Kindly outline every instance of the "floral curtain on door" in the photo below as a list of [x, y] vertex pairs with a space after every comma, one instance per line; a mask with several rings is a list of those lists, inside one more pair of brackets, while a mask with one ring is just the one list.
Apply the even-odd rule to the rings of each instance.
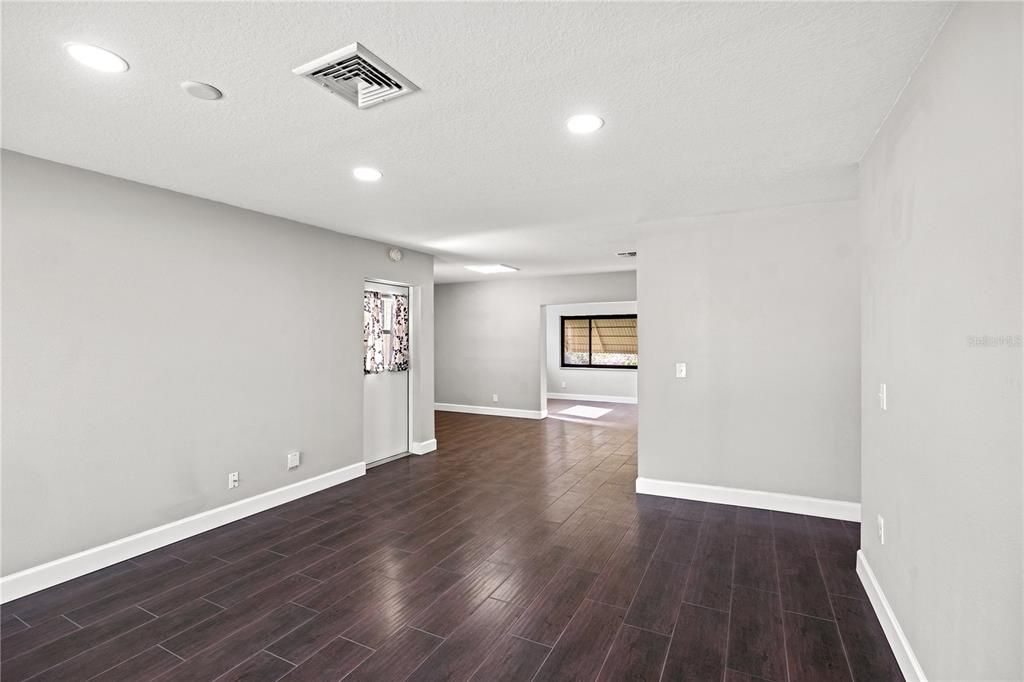
[[364, 374], [376, 374], [390, 371], [395, 372], [408, 370], [409, 364], [408, 309], [408, 296], [383, 294], [375, 291], [364, 291]]
[[409, 328], [408, 323], [409, 317], [408, 296], [402, 295], [393, 296], [394, 305], [392, 311], [391, 351], [388, 357], [390, 361], [388, 370], [394, 372], [406, 371], [409, 367]]
[[364, 373], [369, 374], [383, 373], [385, 366], [385, 337], [383, 325], [383, 305], [381, 293], [373, 291], [364, 291]]

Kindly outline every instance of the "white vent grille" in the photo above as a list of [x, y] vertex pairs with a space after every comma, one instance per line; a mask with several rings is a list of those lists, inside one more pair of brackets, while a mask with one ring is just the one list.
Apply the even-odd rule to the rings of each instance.
[[359, 43], [355, 43], [297, 68], [293, 72], [306, 78], [363, 109], [417, 91], [418, 87]]

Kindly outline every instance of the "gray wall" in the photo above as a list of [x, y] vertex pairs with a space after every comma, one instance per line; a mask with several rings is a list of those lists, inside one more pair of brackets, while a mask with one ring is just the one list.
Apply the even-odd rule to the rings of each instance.
[[[792, 494], [859, 502], [859, 354], [858, 277], [856, 203], [839, 203], [746, 212], [679, 221], [642, 234], [639, 245], [638, 293], [640, 354], [639, 397], [641, 408], [638, 464], [640, 477]], [[675, 362], [687, 362], [687, 379], [675, 379]]]
[[[862, 163], [863, 261], [863, 550], [928, 677], [934, 680], [1022, 679], [1022, 665], [1022, 418], [1021, 134], [1021, 4], [959, 4], [899, 100]], [[883, 413], [875, 397], [882, 381], [888, 385], [888, 409]], [[886, 544], [879, 545], [875, 517], [885, 515]], [[973, 345], [972, 337], [1016, 337], [989, 345]]]
[[561, 363], [561, 316], [637, 314], [637, 303], [633, 301], [558, 305], [545, 306], [546, 365], [547, 373], [546, 377], [548, 394], [579, 394], [595, 396], [637, 399], [637, 369], [606, 369], [562, 368]]
[[[443, 403], [541, 411], [541, 396], [545, 374], [542, 356], [544, 304], [636, 300], [636, 272], [628, 272], [556, 277], [498, 279], [480, 282], [436, 285], [436, 305], [435, 343], [436, 351], [436, 402]], [[497, 403], [491, 402], [494, 393], [500, 395]]]
[[[362, 460], [362, 293], [364, 276], [391, 279], [421, 286], [423, 308], [419, 317], [416, 440], [433, 438], [432, 257], [410, 252], [399, 265], [388, 261], [384, 245], [9, 152], [2, 152], [3, 455], [2, 468], [3, 574], [10, 573]], [[302, 467], [286, 472], [285, 455], [291, 449], [304, 451]], [[239, 470], [241, 487], [228, 491], [225, 475]]]

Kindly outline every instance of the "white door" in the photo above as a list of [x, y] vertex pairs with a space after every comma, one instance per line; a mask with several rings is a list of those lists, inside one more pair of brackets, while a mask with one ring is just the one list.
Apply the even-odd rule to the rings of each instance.
[[[364, 460], [368, 466], [407, 453], [409, 440], [409, 371], [394, 372], [386, 371], [378, 374], [364, 374], [363, 424], [364, 442]], [[379, 292], [388, 297], [396, 295], [409, 296], [408, 288], [404, 287], [366, 282], [365, 289]], [[389, 313], [393, 299], [385, 298], [385, 319], [390, 319]]]

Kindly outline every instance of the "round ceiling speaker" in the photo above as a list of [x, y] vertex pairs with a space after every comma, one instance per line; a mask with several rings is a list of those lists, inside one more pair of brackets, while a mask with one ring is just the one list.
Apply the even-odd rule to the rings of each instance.
[[207, 83], [192, 81], [183, 81], [179, 86], [188, 94], [199, 99], [206, 100], [217, 100], [223, 97], [223, 93], [217, 88]]
[[388, 252], [388, 256], [391, 261], [397, 262], [401, 261], [403, 257], [403, 252], [398, 248], [391, 248]]

